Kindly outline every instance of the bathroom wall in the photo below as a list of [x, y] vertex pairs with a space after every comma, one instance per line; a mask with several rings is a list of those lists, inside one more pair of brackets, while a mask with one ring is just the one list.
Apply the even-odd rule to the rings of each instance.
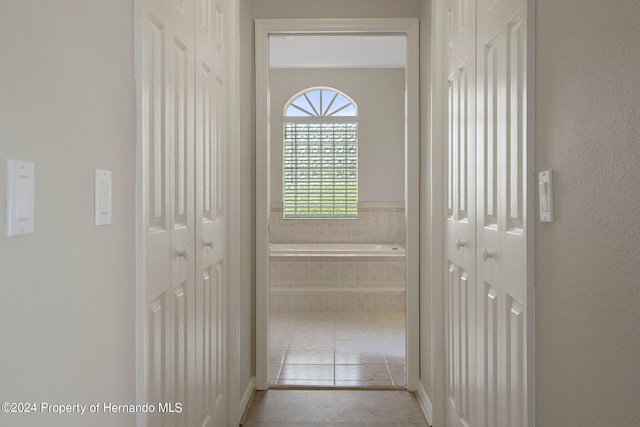
[[403, 203], [377, 202], [359, 202], [358, 219], [283, 219], [283, 213], [282, 202], [272, 202], [270, 221], [270, 243], [395, 243], [405, 246], [405, 220]]
[[[271, 108], [270, 195], [272, 202], [270, 225], [271, 242], [277, 243], [290, 242], [309, 243], [316, 242], [405, 243], [404, 217], [404, 69], [271, 69], [270, 74], [270, 84]], [[282, 142], [284, 105], [298, 92], [312, 86], [329, 86], [344, 92], [355, 101], [359, 109], [359, 151], [358, 155], [359, 183], [359, 214], [357, 219], [342, 220], [310, 219], [284, 220], [282, 216]]]
[[353, 99], [358, 106], [359, 119], [358, 130], [358, 143], [359, 201], [404, 201], [404, 103], [405, 69], [270, 69], [271, 128], [270, 155], [270, 197], [272, 201], [282, 201], [282, 157], [283, 117], [284, 106], [297, 93], [307, 88], [315, 86], [327, 86], [335, 88], [345, 93]]
[[291, 0], [253, 0], [255, 18], [291, 19], [296, 18], [404, 18], [419, 17], [420, 11], [420, 0]]

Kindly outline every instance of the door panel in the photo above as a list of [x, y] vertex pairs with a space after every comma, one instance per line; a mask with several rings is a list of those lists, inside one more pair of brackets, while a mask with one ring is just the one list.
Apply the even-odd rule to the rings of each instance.
[[[171, 399], [172, 367], [172, 360], [171, 348], [173, 344], [171, 304], [172, 266], [173, 256], [171, 244], [171, 237], [173, 226], [173, 216], [171, 194], [171, 166], [169, 162], [172, 157], [171, 148], [169, 119], [167, 115], [167, 106], [171, 96], [171, 86], [168, 79], [168, 62], [171, 35], [167, 30], [170, 20], [167, 8], [162, 5], [148, 5], [142, 18], [143, 40], [143, 147], [145, 160], [144, 180], [146, 193], [144, 198], [146, 207], [145, 224], [147, 242], [145, 271], [147, 279], [145, 312], [146, 320], [147, 371], [146, 376], [146, 394], [150, 402], [162, 402]], [[147, 418], [150, 425], [168, 425], [159, 414], [152, 414]]]
[[[147, 327], [146, 334], [148, 346], [147, 353], [148, 351], [147, 362], [148, 366], [146, 387], [149, 401], [154, 402], [160, 402], [165, 400], [168, 394], [167, 365], [167, 356], [169, 352], [168, 331], [168, 323], [166, 305], [166, 294], [162, 293], [147, 304]], [[157, 413], [151, 413], [148, 418], [148, 425], [167, 425], [162, 423], [161, 415]]]
[[475, 202], [475, 20], [475, 0], [456, 0], [449, 2], [447, 29], [449, 54], [448, 159], [447, 249], [448, 286], [447, 323], [447, 368], [449, 389], [447, 395], [447, 426], [455, 427], [472, 426], [475, 418], [476, 362], [476, 336], [475, 315], [476, 309]]
[[142, 55], [143, 185], [146, 238], [145, 251], [145, 303], [146, 394], [148, 403], [168, 402], [183, 403], [182, 413], [154, 413], [146, 419], [149, 426], [227, 426], [226, 374], [227, 280], [225, 274], [226, 248], [224, 204], [225, 166], [226, 160], [226, 130], [223, 126], [226, 96], [223, 47], [225, 2], [212, 0], [143, 0], [142, 5]]
[[525, 233], [526, 215], [526, 28], [526, 2], [522, 0], [495, 0], [478, 17], [478, 175], [478, 283], [485, 283], [484, 298], [478, 299], [478, 373], [482, 391], [478, 397], [479, 426], [519, 427], [526, 425], [526, 271]]
[[199, 426], [227, 426], [227, 410], [227, 294], [228, 283], [224, 268], [227, 253], [225, 208], [226, 146], [228, 140], [224, 116], [227, 101], [225, 80], [227, 59], [223, 47], [225, 2], [221, 0], [195, 0], [201, 13], [196, 28], [196, 90], [195, 94], [196, 114], [196, 221], [197, 225], [196, 242], [196, 269], [200, 278], [196, 291], [197, 308], [196, 313], [196, 349], [195, 382], [199, 396], [197, 410]]
[[526, 2], [522, 0], [449, 0], [447, 15], [447, 31], [449, 79], [448, 112], [447, 262], [446, 347], [447, 402], [446, 426], [519, 427], [526, 425], [526, 326], [527, 322], [525, 229], [526, 219], [526, 121], [527, 35]]

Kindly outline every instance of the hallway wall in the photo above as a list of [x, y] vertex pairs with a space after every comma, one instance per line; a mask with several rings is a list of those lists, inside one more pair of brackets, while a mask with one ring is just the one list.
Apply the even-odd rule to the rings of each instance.
[[640, 129], [637, 124], [640, 113], [640, 53], [640, 3], [636, 0], [617, 0], [606, 2], [595, 0], [537, 0], [536, 21], [536, 170], [555, 169], [556, 222], [548, 224], [535, 223], [536, 373], [536, 424], [541, 426], [640, 425], [638, 394], [640, 390], [640, 309], [640, 285], [640, 229], [637, 220], [640, 209]]
[[[0, 70], [0, 257], [0, 387], [2, 401], [67, 404], [104, 402], [135, 403], [135, 161], [136, 131], [135, 126], [133, 0], [96, 1], [74, 0], [46, 1], [22, 0], [3, 3], [0, 15], [0, 49], [3, 53]], [[36, 190], [35, 205], [35, 233], [29, 236], [5, 238], [5, 163], [7, 159], [35, 161]], [[134, 426], [134, 415], [52, 415], [36, 414], [0, 414], [0, 424], [22, 426]], [[96, 168], [113, 171], [113, 222], [111, 226], [94, 227], [94, 172]]]

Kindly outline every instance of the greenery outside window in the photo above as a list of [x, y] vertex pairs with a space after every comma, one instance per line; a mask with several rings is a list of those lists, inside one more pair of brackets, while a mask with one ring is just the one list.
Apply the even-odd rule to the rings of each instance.
[[317, 87], [306, 90], [294, 96], [285, 106], [283, 156], [283, 218], [356, 218], [358, 198], [358, 117], [356, 104], [346, 95], [332, 88]]

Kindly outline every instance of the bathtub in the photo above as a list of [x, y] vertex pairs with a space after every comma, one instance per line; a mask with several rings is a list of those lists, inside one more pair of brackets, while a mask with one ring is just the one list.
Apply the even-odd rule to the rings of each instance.
[[299, 312], [403, 312], [405, 308], [405, 251], [402, 246], [394, 244], [290, 244], [270, 244], [270, 307], [273, 313]]
[[297, 243], [285, 244], [281, 243], [275, 244], [270, 244], [270, 255], [275, 256], [329, 257], [396, 257], [405, 255], [405, 250], [401, 245], [395, 244], [353, 244], [337, 243], [333, 244], [321, 243], [316, 244], [306, 243]]

